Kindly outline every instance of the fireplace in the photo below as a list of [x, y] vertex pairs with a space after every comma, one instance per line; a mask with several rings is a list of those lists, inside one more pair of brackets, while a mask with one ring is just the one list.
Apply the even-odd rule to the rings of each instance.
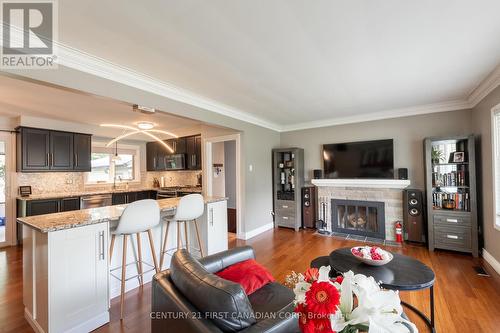
[[332, 226], [332, 231], [335, 232], [347, 234], [351, 234], [382, 239], [385, 239], [385, 207], [384, 202], [357, 200], [352, 200], [332, 199], [331, 202], [332, 216], [331, 220]]

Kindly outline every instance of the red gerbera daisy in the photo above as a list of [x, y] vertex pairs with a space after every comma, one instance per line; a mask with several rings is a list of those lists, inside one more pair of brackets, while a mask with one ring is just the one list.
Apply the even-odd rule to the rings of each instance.
[[308, 268], [304, 273], [304, 277], [307, 282], [312, 283], [312, 282], [317, 280], [319, 276], [319, 270], [316, 268]]
[[334, 281], [334, 282], [340, 283], [338, 284], [342, 284], [343, 280], [344, 279], [342, 275], [339, 275], [339, 277], [338, 275]]
[[336, 287], [328, 282], [316, 282], [311, 285], [310, 289], [306, 293], [306, 299], [307, 309], [312, 312], [318, 314], [331, 314], [335, 313], [340, 302], [340, 295]]
[[298, 304], [295, 309], [295, 311], [298, 315], [298, 319], [299, 325], [301, 332], [306, 333], [314, 333], [314, 323], [310, 317], [306, 307], [304, 304]]

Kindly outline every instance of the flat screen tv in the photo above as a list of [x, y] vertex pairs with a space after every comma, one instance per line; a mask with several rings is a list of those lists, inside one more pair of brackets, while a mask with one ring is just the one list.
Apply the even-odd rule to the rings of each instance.
[[358, 142], [330, 144], [323, 145], [324, 173], [324, 178], [350, 179], [355, 178], [380, 179], [394, 179], [393, 139], [382, 140]]

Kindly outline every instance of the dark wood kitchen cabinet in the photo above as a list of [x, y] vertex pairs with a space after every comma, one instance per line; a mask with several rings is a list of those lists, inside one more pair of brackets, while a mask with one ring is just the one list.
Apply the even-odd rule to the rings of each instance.
[[75, 133], [73, 141], [74, 143], [74, 171], [84, 171], [91, 172], [91, 135], [85, 134]]
[[172, 154], [185, 154], [186, 152], [186, 138], [182, 137], [180, 138], [175, 138], [164, 141], [172, 148], [173, 152], [167, 151], [167, 155]]
[[167, 149], [163, 145], [158, 142], [148, 142], [146, 145], [146, 161], [147, 171], [161, 171], [166, 169], [166, 163], [165, 159], [168, 153]]
[[49, 164], [51, 170], [73, 170], [73, 133], [66, 132], [50, 131], [50, 143]]
[[80, 210], [80, 197], [71, 197], [67, 198], [62, 198], [60, 201], [60, 212], [64, 212], [71, 211]]
[[187, 169], [192, 170], [201, 170], [201, 136], [199, 135], [194, 136], [186, 137], [186, 165]]
[[91, 149], [91, 135], [76, 133], [24, 127], [18, 127], [16, 139], [17, 141], [17, 171], [24, 172], [65, 171], [90, 171]]
[[26, 207], [26, 216], [31, 216], [47, 214], [55, 213], [59, 212], [60, 199], [49, 199], [45, 200], [32, 200], [27, 202]]
[[156, 142], [148, 142], [146, 145], [146, 163], [147, 171], [156, 171], [156, 163], [158, 147], [158, 143]]
[[112, 205], [126, 204], [131, 203], [138, 200], [149, 199], [156, 199], [156, 191], [131, 191], [133, 192], [113, 193], [112, 196]]
[[49, 159], [50, 153], [50, 131], [41, 129], [27, 128], [18, 128], [19, 131], [16, 137], [17, 139], [16, 143], [17, 147], [17, 167], [18, 171], [46, 171], [50, 169]]

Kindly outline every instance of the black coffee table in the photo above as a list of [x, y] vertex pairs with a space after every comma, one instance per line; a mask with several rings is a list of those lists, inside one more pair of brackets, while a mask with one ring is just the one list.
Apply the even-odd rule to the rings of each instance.
[[402, 300], [401, 304], [414, 312], [424, 320], [433, 333], [435, 332], [434, 313], [434, 290], [435, 274], [430, 268], [421, 262], [408, 256], [393, 253], [394, 257], [392, 261], [383, 266], [371, 266], [361, 262], [354, 257], [351, 253], [350, 248], [342, 248], [334, 251], [328, 256], [318, 257], [311, 262], [311, 267], [331, 266], [333, 274], [338, 274], [346, 272], [350, 270], [357, 274], [362, 274], [368, 276], [372, 276], [377, 282], [380, 281], [383, 288], [387, 289], [403, 291], [410, 291], [426, 289], [430, 289], [430, 304], [431, 316], [430, 320], [424, 313]]

